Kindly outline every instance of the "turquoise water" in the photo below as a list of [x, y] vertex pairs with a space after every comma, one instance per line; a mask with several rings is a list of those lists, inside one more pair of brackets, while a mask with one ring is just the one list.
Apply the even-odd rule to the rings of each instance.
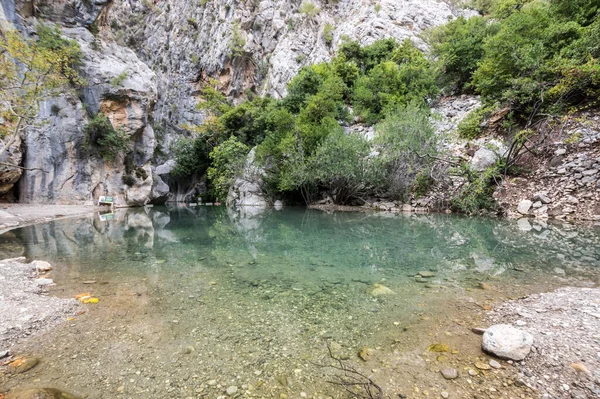
[[[79, 219], [68, 219], [17, 229], [0, 236], [0, 255], [4, 257], [24, 256], [48, 261], [54, 265], [51, 294], [67, 298], [88, 290], [101, 301], [96, 305], [86, 305], [87, 313], [41, 336], [36, 341], [22, 344], [22, 349], [51, 360], [34, 373], [11, 379], [9, 385], [51, 383], [91, 398], [132, 397], [219, 397], [228, 386], [237, 386], [240, 394], [258, 397], [346, 397], [341, 389], [326, 382], [334, 371], [315, 366], [329, 363], [327, 344], [354, 367], [365, 367], [391, 392], [400, 393], [413, 383], [400, 369], [419, 375], [426, 366], [420, 353], [430, 344], [442, 338], [473, 357], [479, 355], [477, 346], [470, 348], [459, 333], [443, 333], [477, 323], [477, 314], [504, 299], [564, 285], [596, 286], [600, 261], [600, 230], [593, 226], [471, 218], [439, 214], [425, 215], [333, 213], [302, 209], [233, 211], [222, 208], [154, 208], [117, 211], [115, 220], [103, 221], [96, 215]], [[355, 355], [364, 345], [374, 349], [373, 359], [365, 363]], [[373, 289], [382, 286], [390, 290], [383, 296]], [[431, 278], [414, 277], [420, 272], [430, 272]], [[432, 391], [442, 382], [431, 379]], [[487, 290], [477, 288], [486, 282]]]

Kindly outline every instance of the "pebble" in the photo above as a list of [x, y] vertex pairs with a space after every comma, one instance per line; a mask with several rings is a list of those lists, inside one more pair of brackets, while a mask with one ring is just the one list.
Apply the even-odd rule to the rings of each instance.
[[9, 349], [4, 351], [0, 351], [0, 359], [7, 357], [10, 353]]
[[213, 380], [208, 381], [208, 385], [211, 386], [215, 386], [217, 383], [217, 381], [213, 379]]
[[444, 391], [442, 391], [440, 395], [441, 395], [441, 397], [445, 399], [449, 398], [449, 396], [448, 392]]
[[478, 374], [478, 372], [476, 370], [470, 369], [469, 368], [468, 373], [471, 376], [477, 376]]
[[481, 370], [487, 370], [491, 369], [491, 366], [488, 364], [480, 362], [475, 362], [475, 367]]
[[498, 369], [502, 368], [502, 365], [497, 361], [493, 359], [489, 361], [489, 365], [493, 368]]
[[445, 368], [440, 371], [442, 375], [445, 379], [450, 380], [458, 378], [458, 372], [456, 369], [452, 368]]
[[238, 391], [238, 387], [236, 386], [231, 386], [226, 389], [226, 391], [227, 395], [231, 396], [235, 395]]

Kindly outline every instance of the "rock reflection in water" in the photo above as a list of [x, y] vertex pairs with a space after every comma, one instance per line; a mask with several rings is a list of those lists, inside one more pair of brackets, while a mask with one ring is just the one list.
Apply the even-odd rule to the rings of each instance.
[[72, 273], [91, 267], [97, 272], [101, 267], [134, 273], [157, 260], [166, 260], [165, 268], [188, 267], [203, 257], [207, 267], [254, 264], [253, 270], [238, 270], [246, 278], [272, 277], [274, 271], [301, 279], [305, 270], [326, 267], [331, 278], [363, 277], [375, 271], [385, 271], [387, 275], [406, 276], [421, 270], [432, 270], [448, 278], [465, 272], [494, 276], [516, 271], [556, 273], [555, 269], [562, 269], [566, 273], [583, 273], [597, 267], [600, 259], [599, 231], [596, 227], [554, 223], [533, 224], [532, 229], [524, 231], [516, 221], [470, 218], [437, 214], [423, 215], [344, 213], [326, 214], [316, 210], [288, 209], [280, 211], [250, 208], [231, 209], [196, 207], [117, 209], [114, 220], [103, 222], [96, 215], [79, 219], [68, 219], [21, 228], [0, 236], [0, 252], [8, 256], [24, 255], [31, 259], [42, 259], [62, 265]]

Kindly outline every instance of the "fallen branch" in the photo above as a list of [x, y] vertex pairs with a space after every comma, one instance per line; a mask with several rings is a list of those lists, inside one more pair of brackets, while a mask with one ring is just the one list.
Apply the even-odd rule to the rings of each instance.
[[337, 375], [335, 381], [326, 381], [329, 383], [343, 388], [352, 398], [363, 399], [384, 399], [383, 389], [378, 385], [369, 377], [361, 373], [355, 369], [345, 364], [340, 358], [333, 355], [330, 345], [327, 342], [327, 346], [330, 358], [336, 360], [338, 365], [316, 365], [323, 368], [328, 367], [343, 372], [343, 375]]

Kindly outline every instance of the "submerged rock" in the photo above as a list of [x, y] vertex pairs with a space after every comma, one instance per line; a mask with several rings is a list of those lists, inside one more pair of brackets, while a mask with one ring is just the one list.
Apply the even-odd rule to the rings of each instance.
[[358, 353], [358, 356], [365, 362], [369, 360], [373, 350], [367, 347], [363, 347], [363, 349], [362, 347]]
[[381, 284], [374, 284], [372, 289], [370, 293], [371, 296], [376, 297], [381, 296], [395, 294], [392, 290], [385, 286]]
[[13, 374], [19, 374], [24, 373], [30, 370], [39, 364], [39, 358], [32, 357], [34, 358], [30, 358], [22, 360], [18, 360], [10, 364], [12, 369]]
[[500, 324], [489, 327], [483, 335], [482, 347], [484, 351], [492, 354], [504, 359], [508, 359], [518, 361], [525, 359], [530, 352], [534, 339], [532, 334], [526, 332], [505, 324]]

